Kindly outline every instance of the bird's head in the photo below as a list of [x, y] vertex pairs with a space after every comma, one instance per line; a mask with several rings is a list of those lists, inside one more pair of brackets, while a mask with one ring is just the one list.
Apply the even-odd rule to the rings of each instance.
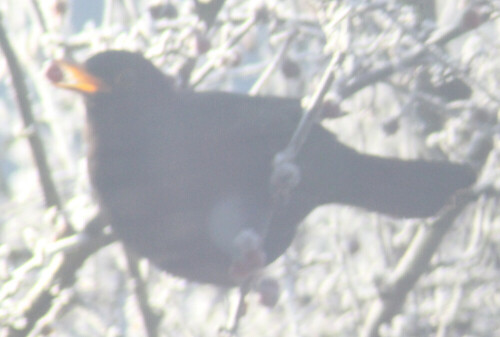
[[62, 88], [76, 91], [83, 94], [91, 96], [98, 94], [119, 94], [137, 93], [143, 91], [150, 91], [157, 87], [165, 88], [165, 83], [170, 82], [169, 87], [173, 81], [161, 73], [150, 61], [146, 59], [140, 54], [127, 51], [117, 51], [115, 50], [99, 53], [89, 59], [82, 65], [60, 60], [54, 61], [50, 64], [46, 71], [47, 78], [55, 85]]

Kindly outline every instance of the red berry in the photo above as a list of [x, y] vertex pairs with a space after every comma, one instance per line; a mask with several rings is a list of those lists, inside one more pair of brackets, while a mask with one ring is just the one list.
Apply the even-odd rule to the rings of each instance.
[[200, 34], [196, 34], [196, 50], [200, 55], [206, 53], [211, 47], [211, 43], [209, 39], [208, 40], [206, 36]]
[[53, 83], [57, 83], [61, 82], [64, 78], [64, 74], [62, 70], [59, 65], [55, 62], [52, 62], [47, 68], [45, 72], [46, 77]]
[[472, 9], [468, 9], [464, 14], [462, 20], [464, 26], [469, 29], [473, 29], [479, 26], [481, 22], [479, 14], [476, 10]]
[[68, 9], [68, 4], [66, 0], [57, 0], [53, 5], [53, 10], [55, 13], [56, 14], [61, 16], [65, 15]]

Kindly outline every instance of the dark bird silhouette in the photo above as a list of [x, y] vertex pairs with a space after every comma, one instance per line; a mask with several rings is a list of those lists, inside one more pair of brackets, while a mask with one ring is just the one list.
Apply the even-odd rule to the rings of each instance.
[[328, 203], [345, 204], [399, 217], [425, 217], [433, 215], [444, 206], [454, 192], [473, 183], [476, 175], [466, 166], [446, 162], [410, 161], [378, 157], [360, 153], [338, 141], [332, 134], [319, 125], [314, 127], [297, 160], [302, 179], [285, 205], [273, 210], [269, 183], [274, 155], [285, 147], [297, 125], [302, 112], [299, 100], [273, 97], [255, 97], [225, 92], [198, 92], [177, 88], [173, 78], [164, 75], [149, 61], [139, 54], [123, 51], [107, 51], [91, 57], [82, 67], [56, 60], [46, 74], [56, 85], [83, 93], [87, 111], [88, 153], [88, 170], [101, 209], [117, 235], [125, 244], [164, 270], [191, 280], [227, 286], [237, 285], [251, 276], [255, 271], [279, 257], [291, 243], [299, 223], [317, 206]]

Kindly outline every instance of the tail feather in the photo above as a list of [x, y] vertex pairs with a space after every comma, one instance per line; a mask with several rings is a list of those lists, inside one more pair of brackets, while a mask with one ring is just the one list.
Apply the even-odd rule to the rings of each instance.
[[357, 182], [351, 186], [356, 189], [347, 194], [353, 197], [348, 203], [379, 212], [402, 217], [426, 217], [436, 214], [450, 199], [453, 194], [473, 183], [475, 178], [471, 169], [465, 166], [444, 162], [429, 162], [420, 160], [414, 161], [405, 161], [365, 156], [358, 159], [357, 175], [350, 178]]
[[401, 217], [426, 217], [434, 215], [449, 201], [451, 196], [458, 190], [465, 188], [475, 182], [475, 174], [472, 169], [467, 166], [445, 162], [436, 162], [420, 160], [405, 161], [400, 159], [384, 158], [360, 153], [342, 144], [329, 134], [319, 132], [314, 134], [301, 159], [302, 175], [304, 181], [303, 185], [310, 189], [307, 193], [318, 196], [321, 203], [335, 203], [351, 205], [386, 214]]

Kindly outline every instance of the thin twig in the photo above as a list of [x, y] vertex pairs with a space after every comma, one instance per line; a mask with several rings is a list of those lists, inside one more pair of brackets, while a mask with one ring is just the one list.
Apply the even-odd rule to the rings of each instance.
[[230, 327], [224, 331], [228, 333], [232, 336], [237, 335], [239, 324], [242, 318], [246, 313], [246, 297], [250, 290], [250, 282], [245, 282], [239, 289], [239, 296], [237, 305], [236, 310], [233, 321]]
[[19, 107], [25, 129], [30, 131], [27, 138], [36, 164], [40, 181], [45, 199], [45, 203], [47, 207], [56, 206], [59, 211], [63, 209], [60, 198], [50, 172], [50, 170], [41, 139], [38, 133], [35, 120], [29, 99], [29, 94], [24, 80], [24, 76], [14, 51], [8, 39], [7, 34], [3, 26], [3, 14], [0, 12], [0, 45], [6, 58], [7, 64], [11, 74], [17, 102]]
[[[257, 19], [254, 14], [252, 17], [245, 21], [232, 38], [227, 41], [224, 45], [219, 48], [219, 50], [227, 51], [242, 39], [250, 30], [256, 23]], [[216, 66], [218, 59], [210, 58], [200, 69], [195, 72], [191, 81], [191, 85], [193, 88], [200, 84], [210, 73]]]
[[45, 18], [38, 2], [38, 0], [31, 0], [31, 3], [33, 8], [35, 12], [35, 15], [41, 28], [43, 32], [47, 32], [48, 30]]
[[62, 290], [73, 286], [75, 282], [77, 272], [87, 258], [92, 255], [98, 250], [114, 240], [110, 235], [105, 235], [101, 232], [104, 225], [102, 217], [96, 216], [87, 224], [85, 230], [77, 235], [79, 239], [75, 241], [75, 246], [63, 252], [55, 254], [48, 263], [49, 268], [44, 268], [42, 276], [38, 282], [30, 291], [27, 296], [20, 300], [19, 314], [23, 314], [26, 322], [22, 328], [9, 327], [6, 331], [5, 337], [18, 337], [27, 336], [33, 328], [37, 326], [37, 322], [51, 310], [53, 302], [60, 294], [55, 289]]
[[[338, 83], [338, 87], [337, 94], [344, 99], [349, 97], [361, 90], [386, 78], [397, 72], [420, 63], [424, 56], [428, 55], [433, 47], [442, 46], [473, 29], [478, 27], [467, 27], [456, 32], [443, 34], [439, 34], [440, 28], [433, 34], [434, 38], [430, 39], [425, 44], [417, 46], [403, 55], [402, 57], [393, 61], [385, 62], [369, 71], [350, 79], [344, 83]], [[448, 27], [443, 30], [448, 31]]]
[[[451, 60], [445, 56], [445, 52], [440, 47], [449, 41], [473, 29], [486, 22], [486, 15], [482, 17], [477, 6], [471, 5], [460, 13], [460, 17], [451, 25], [437, 30], [424, 42], [419, 39], [416, 33], [399, 22], [399, 21], [390, 11], [382, 11], [392, 23], [396, 25], [408, 36], [424, 50], [430, 56], [451, 70], [454, 75], [468, 84], [480, 89], [491, 100], [496, 103], [500, 103], [500, 98], [493, 93], [480, 82], [473, 79], [463, 70]], [[467, 17], [474, 15], [478, 21], [477, 25], [467, 25]]]
[[159, 336], [159, 325], [161, 316], [154, 312], [149, 304], [147, 289], [147, 285], [142, 278], [138, 267], [139, 261], [135, 254], [125, 247], [124, 248], [129, 272], [134, 281], [135, 292], [139, 307], [147, 333], [146, 334], [147, 337], [155, 337]]
[[439, 247], [445, 235], [451, 228], [455, 220], [466, 206], [474, 199], [473, 193], [464, 193], [455, 197], [454, 204], [444, 209], [440, 216], [432, 223], [427, 225], [421, 225], [405, 253], [401, 258], [393, 272], [384, 281], [384, 285], [380, 296], [375, 302], [370, 309], [362, 330], [361, 337], [378, 337], [381, 324], [390, 321], [400, 310], [405, 301], [406, 297], [420, 277], [428, 268], [432, 257]]
[[263, 71], [248, 93], [251, 97], [257, 95], [264, 84], [275, 70], [282, 61], [285, 54], [289, 48], [294, 39], [297, 35], [297, 31], [294, 29], [289, 32], [287, 37], [285, 41], [278, 52], [268, 66]]
[[[334, 78], [333, 71], [341, 54], [336, 54], [332, 58], [316, 91], [313, 96], [292, 137], [285, 149], [279, 152], [274, 156], [273, 163], [273, 170], [270, 181], [271, 183], [271, 191], [273, 195], [273, 205], [269, 221], [266, 223], [270, 224], [274, 215], [276, 209], [288, 201], [290, 194], [300, 180], [300, 172], [294, 163], [297, 156], [305, 142], [311, 129], [321, 115], [321, 106], [324, 98], [330, 88]], [[332, 100], [338, 105], [341, 99], [332, 96]]]
[[[318, 87], [311, 99], [311, 100], [306, 108], [306, 111], [291, 139], [284, 151], [280, 155], [289, 158], [295, 159], [306, 140], [312, 126], [320, 119], [321, 113], [321, 106], [324, 98], [330, 89], [334, 79], [334, 73], [333, 71], [339, 59], [340, 54], [335, 54], [331, 59], [329, 64], [326, 69]], [[336, 103], [341, 102], [338, 99]]]

